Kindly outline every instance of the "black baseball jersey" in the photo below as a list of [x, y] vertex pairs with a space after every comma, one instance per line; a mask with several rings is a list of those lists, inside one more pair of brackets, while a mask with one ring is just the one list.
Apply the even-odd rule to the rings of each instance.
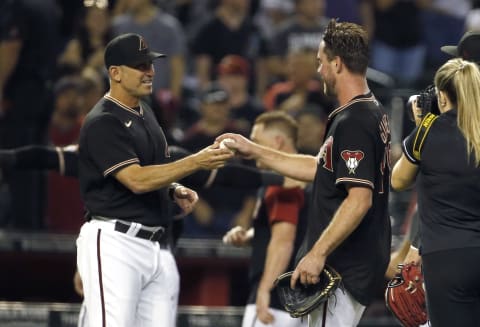
[[[259, 284], [265, 265], [268, 246], [271, 236], [271, 226], [278, 222], [287, 222], [297, 226], [295, 241], [291, 259], [287, 270], [293, 270], [295, 254], [299, 247], [305, 233], [307, 220], [305, 201], [305, 191], [298, 188], [291, 188], [287, 189], [280, 186], [270, 186], [265, 188], [260, 188], [257, 200], [257, 206], [253, 221], [254, 233], [254, 237], [252, 240], [252, 251], [249, 275], [250, 289], [248, 303], [255, 303]], [[276, 292], [272, 289], [270, 307], [281, 310], [284, 310], [279, 301]]]
[[415, 159], [413, 155], [413, 147], [418, 127], [403, 141], [403, 150], [407, 159], [420, 167], [417, 178], [418, 208], [420, 220], [421, 253], [426, 254], [438, 251], [470, 247], [480, 247], [480, 168], [475, 166], [473, 153], [468, 159], [465, 139], [457, 125], [457, 109], [452, 109], [438, 117], [432, 125], [427, 134], [421, 150], [420, 160]]
[[101, 99], [87, 116], [80, 133], [79, 150], [79, 175], [81, 192], [87, 209], [90, 215], [96, 215], [137, 222], [149, 226], [166, 226], [170, 224], [172, 207], [167, 188], [141, 194], [135, 194], [118, 181], [112, 174], [120, 169], [132, 164], [138, 164], [142, 166], [167, 163], [169, 155], [165, 136], [152, 111], [145, 103], [141, 102], [139, 108], [130, 108], [108, 96]]
[[310, 250], [331, 221], [338, 208], [348, 195], [346, 185], [353, 185], [371, 188], [373, 192], [373, 201], [371, 207], [357, 228], [327, 258], [326, 263], [332, 266], [342, 275], [344, 286], [358, 302], [367, 306], [375, 294], [376, 287], [382, 284], [390, 253], [391, 230], [388, 212], [389, 172], [388, 158], [390, 139], [388, 118], [380, 104], [370, 92], [369, 94], [356, 97], [347, 104], [336, 109], [329, 115], [325, 140], [318, 155], [318, 164], [314, 182], [309, 214], [308, 227], [302, 250], [298, 257], [302, 257]]

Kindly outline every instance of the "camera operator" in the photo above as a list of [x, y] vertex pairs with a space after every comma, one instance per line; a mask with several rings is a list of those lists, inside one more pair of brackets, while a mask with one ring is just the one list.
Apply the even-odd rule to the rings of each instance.
[[438, 69], [434, 78], [440, 115], [428, 114], [422, 118], [422, 110], [413, 101], [413, 113], [417, 119], [417, 127], [403, 142], [403, 154], [394, 167], [392, 175], [392, 187], [397, 190], [403, 190], [411, 186], [417, 178], [418, 206], [420, 221], [421, 253], [427, 297], [427, 305], [431, 326], [480, 326], [480, 283], [478, 279], [480, 272], [480, 71], [474, 63], [458, 58], [450, 60]]
[[[457, 45], [446, 45], [441, 47], [441, 51], [455, 57], [459, 57], [465, 60], [473, 62], [479, 65], [480, 61], [480, 31], [467, 31], [461, 38]], [[402, 243], [398, 246], [398, 250], [393, 253], [386, 277], [391, 279], [397, 268], [397, 262], [402, 262], [419, 261], [418, 246], [413, 240], [419, 241], [418, 236], [409, 232], [405, 237]], [[435, 114], [440, 114], [437, 104], [436, 92], [434, 85], [431, 85], [417, 95], [412, 95], [408, 101], [406, 107], [406, 111], [407, 117], [418, 125], [422, 117], [414, 117], [412, 111], [412, 104], [414, 99], [417, 99], [417, 107], [422, 108], [422, 115], [431, 112]], [[410, 221], [411, 229], [418, 225], [416, 221], [418, 216], [415, 208], [411, 221], [408, 217], [408, 211], [405, 220]], [[392, 143], [392, 153], [391, 157], [395, 163], [397, 159], [395, 147]], [[392, 198], [399, 194], [396, 192], [391, 193]], [[406, 254], [401, 249], [410, 249]], [[410, 199], [416, 202], [416, 194], [414, 199]]]

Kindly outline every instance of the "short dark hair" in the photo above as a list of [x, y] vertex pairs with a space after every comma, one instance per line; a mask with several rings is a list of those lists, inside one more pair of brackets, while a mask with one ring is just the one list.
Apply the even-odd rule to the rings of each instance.
[[352, 73], [365, 74], [369, 63], [369, 55], [368, 37], [366, 31], [360, 26], [356, 24], [347, 22], [339, 22], [333, 18], [329, 23], [324, 34], [323, 39], [325, 46], [324, 50], [329, 60], [333, 60], [335, 56], [339, 56], [346, 66]]
[[280, 130], [292, 140], [294, 145], [296, 144], [298, 131], [298, 125], [295, 119], [290, 116], [284, 112], [280, 111], [273, 111], [260, 114], [255, 120], [255, 124], [263, 124], [265, 129], [269, 129], [274, 128]]

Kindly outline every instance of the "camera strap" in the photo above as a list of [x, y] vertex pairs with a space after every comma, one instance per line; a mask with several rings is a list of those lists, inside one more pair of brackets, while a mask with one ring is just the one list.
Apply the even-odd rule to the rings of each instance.
[[413, 155], [416, 160], [420, 161], [421, 153], [422, 147], [423, 149], [424, 142], [429, 131], [434, 122], [438, 117], [437, 115], [428, 112], [422, 120], [416, 133], [413, 145]]

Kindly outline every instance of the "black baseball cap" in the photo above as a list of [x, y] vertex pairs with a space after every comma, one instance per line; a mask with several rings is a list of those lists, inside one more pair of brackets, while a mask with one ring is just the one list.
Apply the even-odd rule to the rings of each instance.
[[166, 56], [167, 55], [151, 51], [150, 51], [147, 44], [142, 36], [134, 33], [128, 33], [117, 36], [108, 43], [105, 49], [104, 57], [105, 65], [107, 69], [112, 65], [117, 66], [123, 65], [132, 66]]
[[463, 59], [475, 62], [480, 62], [480, 32], [472, 31], [467, 31], [462, 37], [459, 42], [457, 46], [450, 45], [442, 46], [440, 50], [454, 57], [460, 57]]

